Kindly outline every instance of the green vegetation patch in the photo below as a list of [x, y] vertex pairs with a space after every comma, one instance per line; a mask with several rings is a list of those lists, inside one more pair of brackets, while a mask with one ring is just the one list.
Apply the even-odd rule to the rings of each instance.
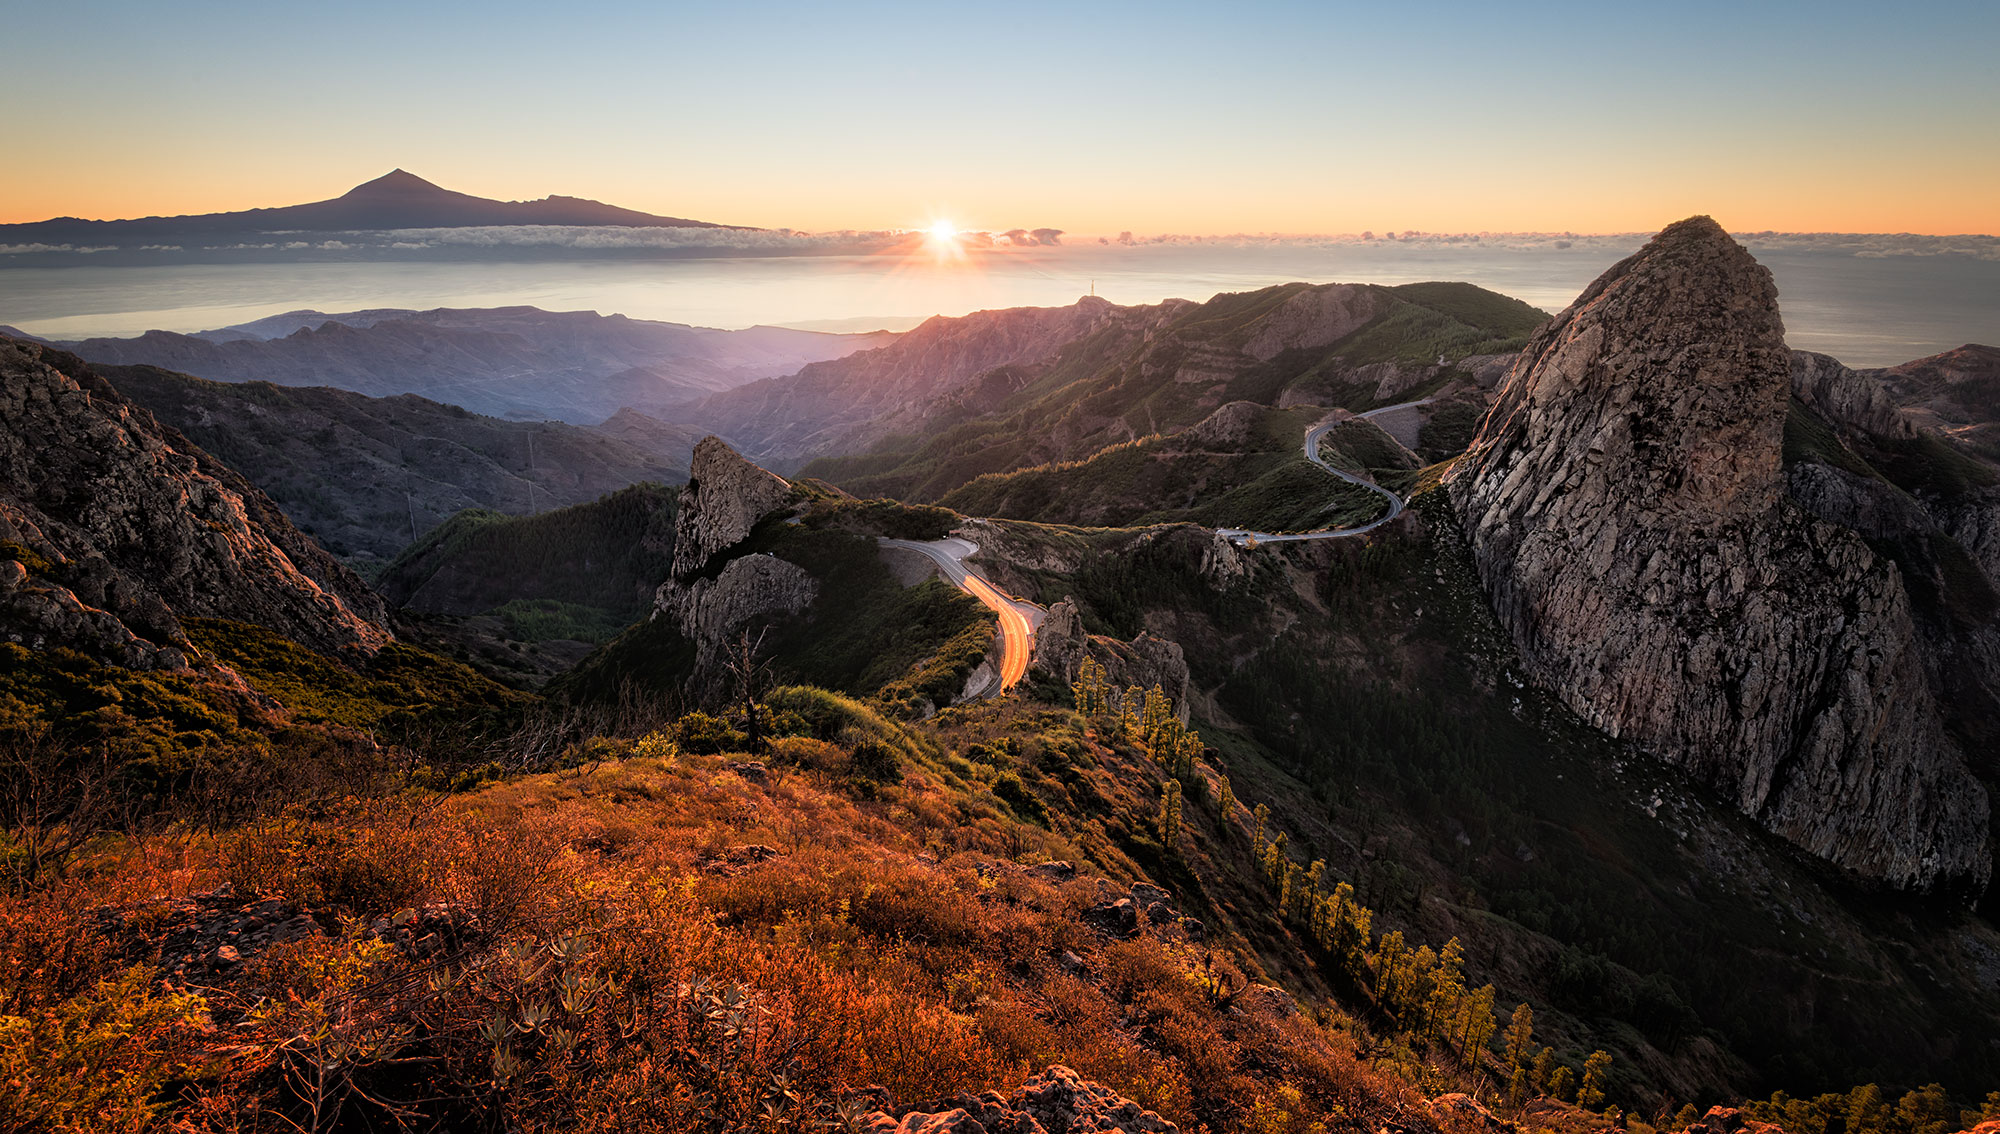
[[169, 764], [188, 753], [248, 742], [256, 737], [257, 711], [246, 699], [191, 672], [134, 671], [107, 665], [67, 648], [32, 650], [14, 643], [0, 643], [0, 733], [45, 727], [73, 745], [111, 747], [124, 762], [146, 760]]
[[464, 510], [406, 549], [379, 575], [378, 588], [393, 604], [467, 616], [520, 600], [545, 600], [594, 609], [614, 625], [625, 625], [646, 611], [653, 589], [666, 577], [671, 563], [677, 489], [641, 482], [591, 502], [520, 518], [482, 509]]
[[188, 619], [184, 622], [192, 642], [209, 657], [235, 670], [257, 690], [282, 702], [299, 721], [368, 729], [413, 725], [432, 713], [506, 712], [523, 708], [530, 698], [495, 682], [462, 663], [401, 643], [393, 643], [356, 668], [321, 655], [261, 626], [218, 619]]
[[635, 622], [545, 687], [543, 694], [551, 700], [594, 705], [614, 705], [633, 700], [670, 703], [679, 699], [681, 683], [694, 666], [696, 648], [667, 617], [648, 617]]
[[836, 528], [766, 523], [745, 543], [744, 552], [766, 552], [805, 568], [816, 579], [820, 591], [805, 619], [785, 625], [766, 646], [782, 678], [860, 696], [872, 696], [893, 682], [907, 678], [906, 691], [919, 686], [930, 690], [963, 681], [977, 663], [973, 636], [960, 637], [976, 625], [991, 635], [994, 618], [978, 601], [937, 579], [905, 589], [884, 563], [874, 539]]

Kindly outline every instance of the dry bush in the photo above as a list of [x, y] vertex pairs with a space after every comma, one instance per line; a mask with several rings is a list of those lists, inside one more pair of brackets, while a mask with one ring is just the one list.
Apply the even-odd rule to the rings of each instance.
[[73, 998], [111, 974], [112, 964], [106, 941], [98, 935], [88, 915], [93, 895], [81, 883], [65, 882], [20, 894], [0, 892], [0, 1016], [23, 1016]]

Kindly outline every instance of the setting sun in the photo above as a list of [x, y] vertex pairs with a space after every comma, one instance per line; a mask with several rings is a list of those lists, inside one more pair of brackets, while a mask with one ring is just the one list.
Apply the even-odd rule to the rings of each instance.
[[939, 242], [949, 242], [954, 240], [958, 234], [956, 227], [948, 220], [940, 220], [933, 223], [928, 230], [932, 239]]

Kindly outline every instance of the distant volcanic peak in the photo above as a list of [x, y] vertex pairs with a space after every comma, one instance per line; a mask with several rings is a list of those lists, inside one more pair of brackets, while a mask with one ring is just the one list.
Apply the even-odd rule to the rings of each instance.
[[392, 195], [403, 196], [414, 194], [441, 194], [451, 192], [436, 184], [398, 168], [386, 174], [356, 186], [340, 199]]

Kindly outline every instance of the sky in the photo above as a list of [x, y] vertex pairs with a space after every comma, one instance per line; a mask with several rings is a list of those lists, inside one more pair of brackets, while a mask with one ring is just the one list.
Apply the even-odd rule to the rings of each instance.
[[0, 169], [0, 222], [224, 211], [325, 199], [398, 166], [452, 189], [507, 200], [563, 194], [722, 223], [815, 230], [927, 227], [941, 218], [975, 230], [1051, 227], [1074, 233], [1637, 232], [1706, 212], [1734, 231], [2000, 233], [1999, 3], [1932, 0], [1910, 5], [1745, 0], [1648, 4], [1451, 2], [858, 4], [761, 2], [381, 3], [300, 6], [227, 0], [0, 0], [9, 46], [0, 91], [10, 142]]

